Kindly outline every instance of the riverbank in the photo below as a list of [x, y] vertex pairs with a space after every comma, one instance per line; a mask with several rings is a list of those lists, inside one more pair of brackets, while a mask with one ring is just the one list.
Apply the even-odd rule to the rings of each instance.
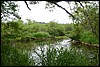
[[71, 43], [77, 45], [75, 44], [80, 45], [85, 45], [86, 46], [99, 48], [99, 44], [92, 44], [84, 42], [74, 40], [72, 41], [71, 42]]
[[33, 37], [35, 38], [30, 38], [22, 39], [14, 40], [17, 41], [27, 42], [30, 41], [42, 41], [55, 39], [65, 39], [69, 37], [66, 36], [53, 36], [55, 37], [50, 37], [46, 38], [44, 37], [40, 38], [42, 37], [37, 38]]
[[22, 38], [16, 39], [7, 39], [5, 40], [1, 39], [1, 43], [5, 43], [16, 42], [28, 42], [32, 41], [30, 42], [35, 41], [44, 41], [53, 40], [66, 39], [69, 37], [65, 36], [54, 36], [55, 37], [42, 38], [44, 37], [40, 38], [30, 38], [20, 39]]

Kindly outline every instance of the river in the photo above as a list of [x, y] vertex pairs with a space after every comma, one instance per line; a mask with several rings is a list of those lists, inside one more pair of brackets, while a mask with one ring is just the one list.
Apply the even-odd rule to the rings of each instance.
[[[52, 48], [50, 49], [54, 48], [60, 50], [58, 49], [62, 49], [61, 48], [70, 50], [72, 48], [77, 48], [77, 51], [82, 52], [80, 53], [84, 52], [88, 53], [88, 54], [90, 58], [93, 58], [98, 55], [96, 54], [100, 52], [98, 52], [99, 50], [99, 49], [92, 47], [90, 47], [82, 45], [72, 45], [70, 41], [72, 40], [70, 39], [63, 39], [61, 40], [57, 40], [43, 41], [39, 41], [41, 42], [37, 41], [24, 43], [25, 42], [21, 43], [22, 42], [17, 43], [19, 42], [15, 43], [15, 46], [22, 49], [28, 50], [30, 51], [28, 51], [30, 56], [29, 59], [32, 58], [34, 58], [35, 62], [34, 60], [36, 66], [40, 66], [43, 64], [38, 64], [42, 61], [39, 56], [39, 54], [40, 56], [42, 52], [41, 51], [43, 50], [45, 55], [46, 52], [48, 47]], [[22, 46], [20, 45], [24, 45], [24, 47]]]

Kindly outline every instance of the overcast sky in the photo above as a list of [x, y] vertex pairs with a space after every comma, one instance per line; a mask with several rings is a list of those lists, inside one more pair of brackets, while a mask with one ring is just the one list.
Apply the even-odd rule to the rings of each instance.
[[[40, 3], [35, 5], [31, 5], [29, 4], [30, 9], [31, 7], [31, 11], [28, 9], [24, 1], [18, 1], [19, 8], [19, 12], [18, 12], [24, 22], [26, 22], [25, 18], [26, 20], [27, 18], [33, 20], [40, 22], [46, 22], [47, 23], [54, 20], [59, 23], [65, 24], [68, 23], [72, 23], [72, 22], [71, 18], [70, 20], [68, 16], [70, 15], [68, 14], [62, 9], [56, 6], [53, 12], [50, 12], [49, 9], [45, 9], [45, 4], [46, 2], [45, 1], [41, 2]], [[69, 5], [65, 2], [63, 2], [59, 3], [61, 2], [57, 3], [63, 6], [69, 11], [71, 11], [69, 9]]]

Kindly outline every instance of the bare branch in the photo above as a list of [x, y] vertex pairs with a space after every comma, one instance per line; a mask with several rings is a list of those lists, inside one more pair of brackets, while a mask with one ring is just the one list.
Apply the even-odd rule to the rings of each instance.
[[54, 4], [59, 7], [66, 11], [69, 15], [73, 17], [74, 20], [76, 18], [64, 8], [58, 4], [54, 2], [50, 1], [52, 2], [49, 1], [49, 2]]
[[[66, 11], [69, 15], [73, 17], [73, 19], [75, 19], [74, 15], [73, 15], [64, 8], [58, 4], [56, 3], [61, 1], [46, 1], [52, 3]], [[28, 6], [27, 2], [25, 1], [24, 1], [26, 4], [28, 9], [31, 10]]]
[[27, 6], [27, 7], [31, 12], [31, 10], [28, 5], [26, 1], [24, 1]]
[[83, 8], [84, 8], [84, 7], [80, 1], [78, 1]]

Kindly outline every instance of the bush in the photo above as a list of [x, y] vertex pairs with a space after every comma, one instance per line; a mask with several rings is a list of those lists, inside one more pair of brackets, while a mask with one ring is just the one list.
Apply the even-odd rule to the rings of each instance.
[[81, 34], [80, 42], [81, 41], [82, 41], [92, 44], [98, 44], [99, 42], [99, 38], [94, 35], [93, 34], [92, 32], [88, 31], [84, 32]]
[[79, 40], [81, 35], [78, 33], [76, 33], [72, 31], [70, 34], [70, 35], [67, 36], [73, 40]]
[[34, 37], [39, 38], [45, 38], [50, 37], [49, 33], [45, 32], [38, 32], [34, 34]]
[[30, 41], [32, 37], [33, 38], [34, 38], [33, 34], [34, 36], [34, 33], [25, 33], [23, 34], [25, 35], [21, 36], [21, 40], [26, 41]]

